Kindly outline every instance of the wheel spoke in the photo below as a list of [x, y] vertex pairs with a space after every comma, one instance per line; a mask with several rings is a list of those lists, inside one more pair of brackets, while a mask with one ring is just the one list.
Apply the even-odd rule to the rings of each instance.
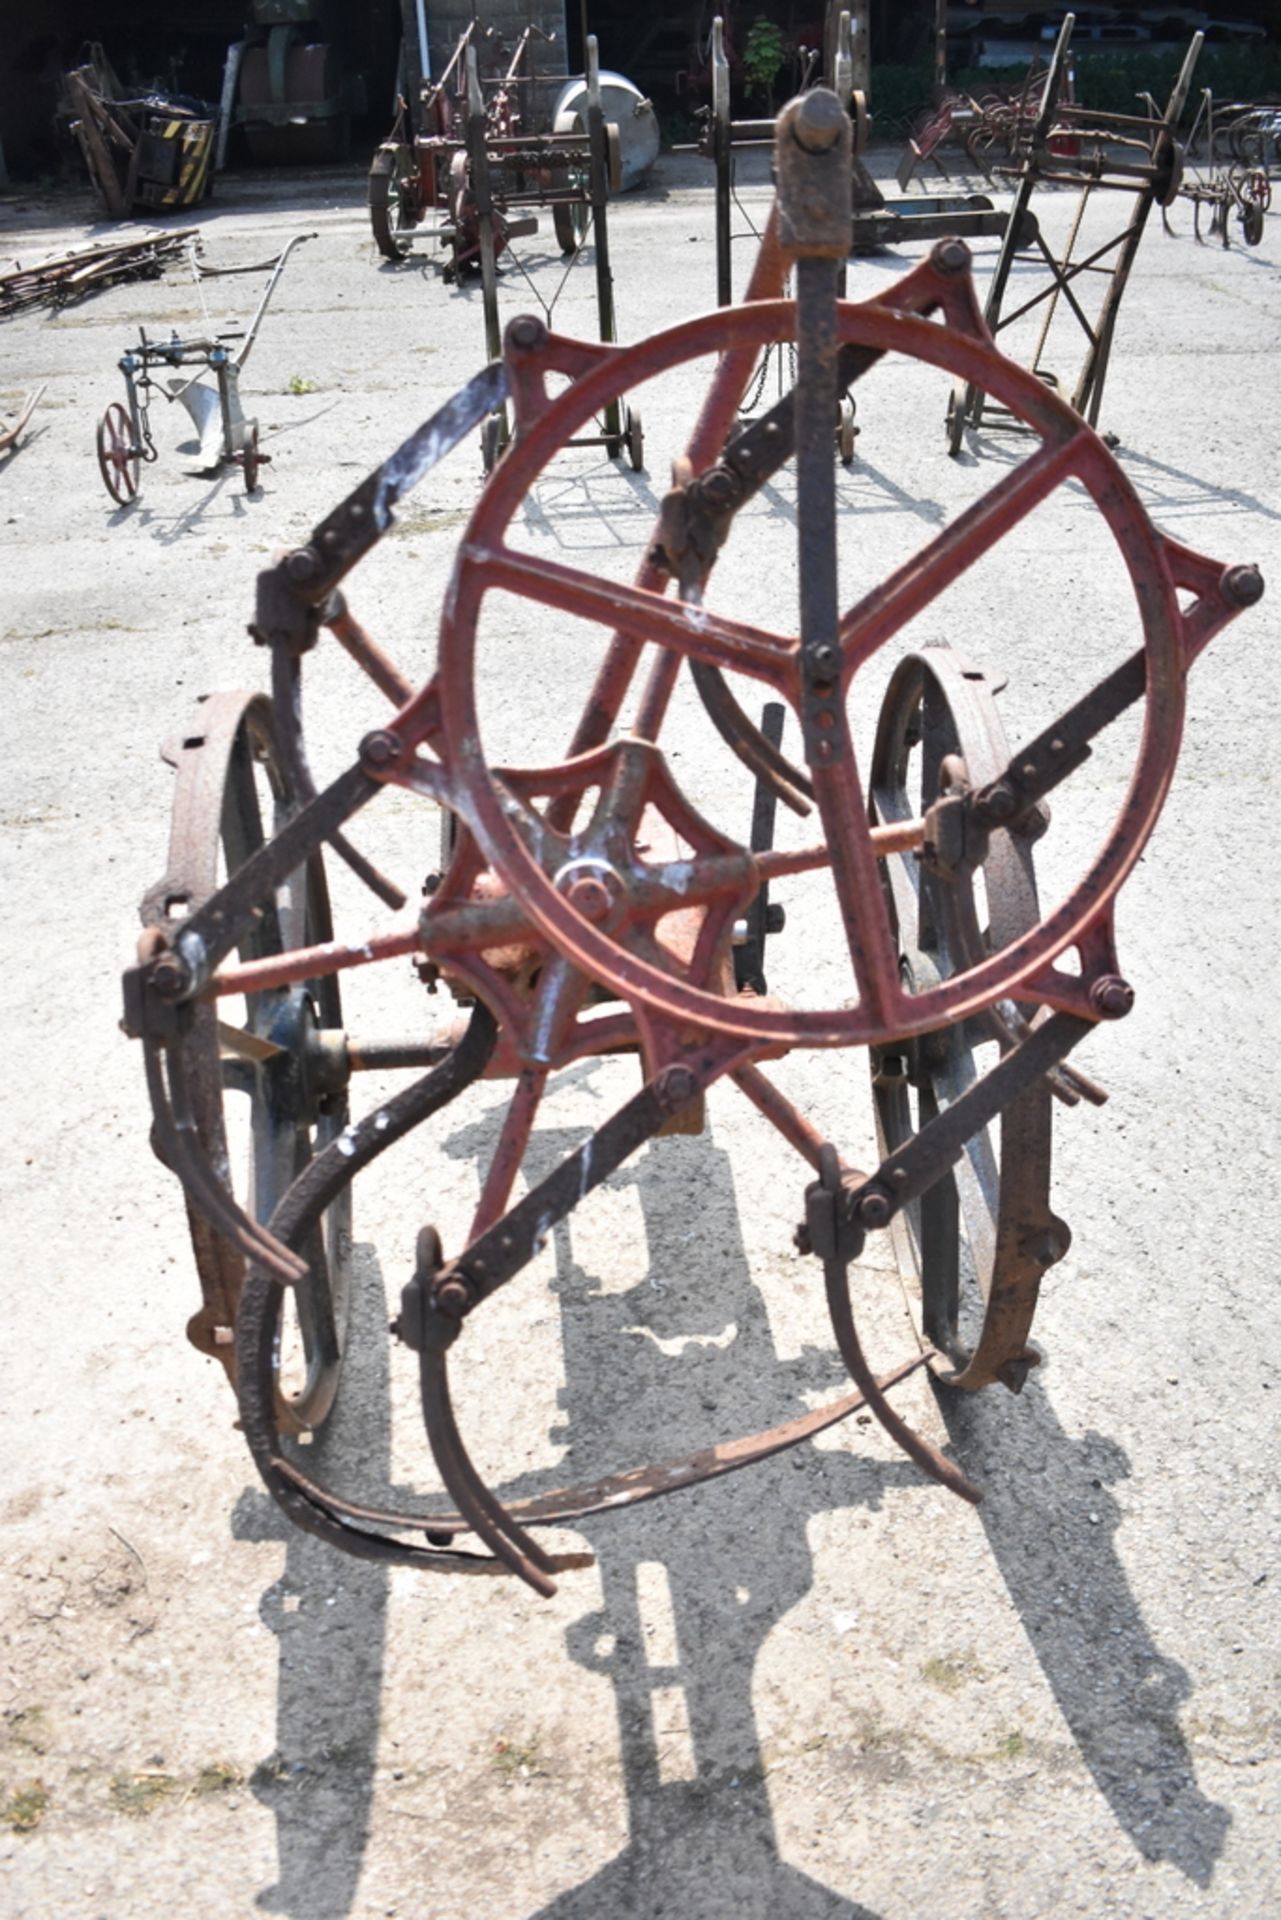
[[1055, 445], [1047, 443], [954, 521], [947, 528], [843, 617], [839, 631], [846, 672], [854, 670], [939, 595], [1047, 496], [1072, 475], [1089, 442], [1082, 431]]
[[867, 810], [857, 769], [847, 717], [842, 707], [836, 706], [831, 736], [833, 764], [811, 766], [815, 795], [823, 824], [846, 941], [864, 1010], [879, 1026], [892, 1026], [900, 997], [898, 952], [885, 909], [879, 867], [867, 822]]
[[753, 675], [780, 690], [790, 683], [797, 642], [637, 587], [606, 581], [542, 557], [519, 553], [505, 547], [488, 549], [471, 546], [463, 549], [463, 558], [482, 572], [487, 584], [628, 634], [629, 639], [651, 642], [692, 659]]

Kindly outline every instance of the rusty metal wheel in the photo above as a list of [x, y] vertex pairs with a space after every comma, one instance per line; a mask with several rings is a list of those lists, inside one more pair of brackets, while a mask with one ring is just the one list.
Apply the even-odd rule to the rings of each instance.
[[[183, 1047], [196, 1132], [223, 1185], [262, 1223], [269, 1219], [296, 1176], [328, 1145], [341, 1138], [348, 1122], [341, 1000], [335, 975], [244, 995], [242, 1002], [194, 1007]], [[265, 696], [237, 692], [211, 695], [201, 702], [192, 725], [169, 752], [177, 773], [167, 874], [143, 901], [143, 922], [173, 938], [204, 900], [285, 824], [296, 808]], [[315, 1429], [326, 1418], [336, 1392], [345, 1336], [351, 1265], [350, 1193], [344, 1190], [311, 1226], [299, 1252], [307, 1262], [308, 1276], [288, 1292], [285, 1321], [272, 1352], [279, 1420], [287, 1430]], [[239, 949], [241, 960], [254, 960], [333, 938], [323, 854], [316, 848], [261, 913]], [[245, 1277], [244, 1257], [189, 1205], [189, 1224], [205, 1304], [187, 1327], [193, 1343], [233, 1371], [232, 1328]]]
[[850, 466], [854, 460], [859, 429], [856, 423], [856, 410], [854, 400], [848, 395], [843, 395], [840, 404], [837, 438], [839, 456], [843, 465]]
[[242, 453], [242, 468], [246, 493], [252, 494], [258, 488], [260, 468], [262, 457], [259, 450], [259, 435], [257, 423], [253, 422], [249, 427]]
[[[1144, 723], [1126, 802], [1092, 865], [1055, 908], [1008, 944], [915, 993], [903, 989], [888, 924], [863, 929], [864, 908], [842, 915], [845, 928], [860, 924], [850, 960], [860, 985], [859, 1001], [821, 1010], [780, 1009], [722, 998], [639, 958], [571, 908], [532, 852], [486, 760], [477, 708], [476, 651], [481, 605], [490, 593], [509, 593], [570, 613], [697, 663], [747, 672], [798, 709], [806, 697], [796, 678], [795, 643], [789, 637], [720, 618], [704, 600], [695, 613], [649, 588], [629, 588], [509, 547], [503, 537], [529, 487], [555, 452], [607, 404], [659, 372], [707, 352], [752, 351], [793, 336], [796, 308], [789, 302], [757, 301], [702, 317], [598, 364], [520, 431], [477, 508], [459, 553], [441, 628], [439, 693], [447, 764], [463, 812], [485, 845], [492, 866], [534, 925], [574, 967], [667, 1018], [692, 1020], [755, 1042], [832, 1046], [875, 1043], [963, 1018], [1027, 986], [1053, 1004], [1094, 1018], [1087, 985], [1051, 966], [1105, 923], [1107, 908], [1147, 838], [1172, 775], [1185, 695], [1184, 617], [1165, 581], [1167, 565], [1183, 572], [1217, 622], [1232, 617], [1227, 598], [1199, 561], [1153, 530], [1123, 475], [1096, 435], [1043, 381], [1000, 356], [986, 340], [969, 285], [961, 284], [947, 328], [876, 302], [838, 308], [839, 337], [861, 347], [907, 353], [983, 390], [1033, 428], [1043, 444], [1032, 455], [890, 583], [892, 613], [875, 593], [844, 617], [838, 676], [845, 689], [860, 666], [953, 577], [1070, 475], [1100, 502], [1134, 586], [1144, 646], [1114, 685], [1126, 705], [1142, 698]], [[852, 752], [816, 737], [810, 767], [832, 857], [853, 895], [855, 865], [874, 889], [878, 862]], [[938, 275], [939, 298], [950, 298], [946, 276]]]
[[120, 505], [128, 505], [137, 497], [141, 454], [135, 443], [130, 417], [123, 404], [116, 402], [109, 406], [99, 422], [96, 441], [98, 462], [103, 480], [111, 497]]
[[626, 411], [626, 425], [625, 442], [629, 463], [633, 471], [640, 472], [644, 470], [644, 433], [640, 414], [637, 409], [629, 407]]
[[[956, 1164], [900, 1215], [895, 1225], [896, 1252], [919, 1297], [920, 1337], [946, 1358], [937, 1375], [970, 1390], [1000, 1380], [1017, 1392], [1036, 1356], [1027, 1344], [1042, 1273], [1067, 1251], [1071, 1234], [1049, 1206], [1053, 1093], [1046, 1077], [1005, 1108], [997, 1129], [982, 1128], [966, 1141]], [[870, 775], [872, 816], [883, 826], [910, 818], [958, 782], [982, 784], [1009, 763], [1009, 749], [987, 674], [942, 647], [906, 657], [891, 678], [879, 719]], [[940, 877], [911, 854], [894, 855], [883, 864], [882, 881], [891, 920], [897, 932], [903, 981], [913, 993], [941, 981], [1034, 926], [1040, 916], [1031, 847], [1045, 817], [1033, 814], [1028, 831], [995, 831], [981, 872], [968, 881]], [[1027, 1031], [1023, 1015], [1008, 1001], [960, 1023], [872, 1049], [870, 1059], [880, 1153], [892, 1154], [960, 1097], [996, 1057]], [[1058, 1089], [1074, 1099], [1088, 1082], [1059, 1068]]]
[[376, 151], [369, 173], [367, 194], [371, 228], [380, 253], [388, 260], [399, 261], [406, 257], [410, 247], [401, 236], [416, 226], [421, 218], [418, 189], [418, 171], [412, 147], [399, 143], [388, 143]]
[[[578, 198], [553, 203], [552, 209], [554, 233], [562, 254], [569, 255], [577, 252], [589, 228], [591, 215], [588, 170], [572, 166], [567, 161], [556, 168], [554, 187], [557, 192], [573, 192]], [[579, 135], [586, 141], [586, 130], [581, 116], [569, 107], [556, 116], [553, 132], [559, 135]]]

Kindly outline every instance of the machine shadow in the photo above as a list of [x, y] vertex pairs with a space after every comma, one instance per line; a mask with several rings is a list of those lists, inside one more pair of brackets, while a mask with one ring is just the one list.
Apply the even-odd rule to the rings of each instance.
[[[278, 1871], [276, 1882], [257, 1893], [257, 1908], [296, 1920], [343, 1920], [352, 1911], [370, 1832], [383, 1678], [389, 1569], [345, 1556], [289, 1525], [266, 1493], [247, 1489], [234, 1510], [232, 1528], [236, 1539], [286, 1541], [284, 1571], [262, 1596], [259, 1616], [279, 1641], [275, 1746], [251, 1776], [252, 1791], [276, 1820]], [[362, 1477], [385, 1491], [390, 1467], [389, 1347], [382, 1275], [371, 1246], [355, 1246], [347, 1376], [327, 1426], [301, 1457], [322, 1479], [331, 1463], [359, 1461]]]
[[[1114, 1540], [1122, 1509], [1107, 1489], [1130, 1476], [1129, 1457], [1116, 1442], [1092, 1429], [1076, 1440], [1064, 1432], [1042, 1382], [1033, 1373], [1022, 1396], [1015, 1456], [1004, 1395], [937, 1395], [956, 1459], [984, 1482], [985, 1498], [977, 1510], [999, 1569], [1066, 1725], [1112, 1815], [1145, 1860], [1167, 1862], [1201, 1888], [1210, 1885], [1233, 1816], [1201, 1792], [1178, 1714], [1193, 1689], [1185, 1668], [1157, 1648], [1128, 1580]], [[1011, 1469], [991, 1471], [993, 1452]]]
[[[814, 1579], [806, 1522], [838, 1507], [876, 1508], [885, 1490], [918, 1480], [908, 1462], [878, 1462], [807, 1444], [710, 1485], [577, 1524], [598, 1558], [603, 1594], [601, 1609], [569, 1628], [570, 1658], [612, 1682], [630, 1838], [624, 1850], [589, 1879], [540, 1908], [537, 1920], [600, 1920], [601, 1915], [695, 1919], [733, 1907], [746, 1920], [877, 1920], [871, 1912], [781, 1859], [751, 1692], [756, 1657], [774, 1626], [803, 1599]], [[799, 1358], [781, 1358], [743, 1246], [728, 1154], [707, 1133], [652, 1143], [609, 1182], [614, 1191], [634, 1189], [643, 1221], [649, 1269], [640, 1283], [615, 1293], [573, 1255], [573, 1216], [553, 1229], [565, 1377], [561, 1422], [551, 1436], [566, 1448], [559, 1481], [650, 1458], [670, 1459], [718, 1437], [765, 1428], [805, 1410], [817, 1393], [846, 1383], [835, 1353], [807, 1348]], [[527, 1171], [533, 1182], [582, 1140], [580, 1130], [538, 1134]], [[696, 1217], [713, 1229], [700, 1235], [698, 1274], [689, 1272], [689, 1222]], [[480, 1128], [453, 1137], [449, 1151], [475, 1151]], [[620, 1347], [628, 1348], [625, 1380], [608, 1378]]]

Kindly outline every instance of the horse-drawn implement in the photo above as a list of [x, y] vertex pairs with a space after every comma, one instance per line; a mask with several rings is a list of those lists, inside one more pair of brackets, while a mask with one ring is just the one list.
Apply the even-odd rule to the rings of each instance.
[[[851, 128], [836, 96], [820, 88], [785, 107], [777, 126], [777, 194], [746, 298], [625, 349], [563, 339], [529, 315], [507, 325], [502, 353], [260, 580], [252, 634], [270, 656], [272, 695], [214, 695], [176, 751], [179, 786], [168, 870], [144, 900], [141, 953], [125, 980], [126, 1029], [141, 1041], [159, 1155], [185, 1185], [203, 1298], [189, 1333], [233, 1378], [243, 1431], [263, 1480], [295, 1523], [351, 1553], [443, 1572], [514, 1572], [543, 1594], [583, 1556], [549, 1553], [538, 1532], [710, 1479], [796, 1444], [865, 1406], [928, 1474], [970, 1500], [979, 1490], [892, 1406], [894, 1382], [924, 1364], [948, 1390], [1020, 1389], [1039, 1356], [1029, 1340], [1040, 1284], [1071, 1238], [1050, 1200], [1050, 1136], [1055, 1107], [1102, 1098], [1070, 1056], [1133, 1002], [1113, 937], [1115, 899], [1152, 833], [1175, 768], [1190, 668], [1215, 634], [1261, 594], [1257, 571], [1207, 558], [1156, 530], [1110, 451], [1067, 401], [999, 353], [979, 314], [964, 243], [950, 240], [873, 301], [837, 298], [851, 227]], [[531, 1263], [549, 1234], [651, 1140], [696, 1131], [715, 1086], [748, 1101], [797, 1158], [797, 1248], [818, 1262], [835, 1345], [851, 1376], [843, 1397], [770, 1429], [555, 1492], [494, 1491], [467, 1453], [450, 1390], [474, 1318]], [[444, 1246], [431, 1194], [406, 1175], [401, 1238], [380, 1250], [402, 1281], [391, 1336], [415, 1363], [428, 1441], [449, 1501], [362, 1501], [329, 1486], [289, 1435], [320, 1425], [339, 1387], [351, 1266], [350, 1210], [364, 1171], [395, 1144], [431, 1127], [483, 1076], [511, 1090], [469, 1229]], [[850, 712], [870, 667], [911, 621], [996, 548], [1022, 570], [1021, 523], [1066, 485], [1090, 497], [1133, 592], [1134, 639], [1122, 635], [1117, 664], [1008, 746], [988, 672], [943, 646], [917, 646], [894, 665], [868, 757]], [[846, 607], [839, 596], [833, 419], [839, 394], [894, 358], [980, 389], [1027, 426], [1033, 450], [910, 558]], [[634, 583], [599, 576], [521, 542], [521, 508], [552, 458], [624, 391], [705, 363], [707, 390]], [[434, 669], [410, 677], [356, 619], [345, 598], [356, 567], [393, 528], [397, 502], [504, 398], [515, 412], [515, 439], [474, 507], [443, 603]], [[535, 607], [598, 637], [591, 693], [557, 760], [496, 764], [489, 735], [484, 617]], [[383, 795], [421, 805], [425, 866], [439, 815], [452, 822], [452, 854], [418, 910], [385, 933], [359, 926], [334, 938], [325, 863], [343, 860], [384, 903], [407, 898], [346, 836], [376, 834]], [[728, 616], [717, 603], [755, 498], [789, 472], [796, 491], [798, 607], [770, 626]], [[709, 821], [662, 742], [686, 668], [725, 748], [748, 767], [764, 799], [748, 845]], [[1061, 828], [1103, 733], [1129, 715], [1135, 755], [1118, 809], [1074, 882], [1047, 908], [1037, 893], [1033, 849]], [[790, 1051], [867, 1049], [880, 1159], [862, 1170], [769, 1069]], [[407, 1042], [356, 1041], [342, 1021], [341, 976], [402, 957], [457, 997], [456, 1024]], [[366, 679], [371, 713], [343, 771], [317, 787], [303, 730], [303, 663], [331, 635]], [[545, 1174], [527, 1156], [545, 1094], [558, 1074], [616, 1054], [635, 1058], [636, 1090]], [[874, 1235], [889, 1235], [917, 1299], [916, 1343], [889, 1374], [874, 1374], [865, 1353], [850, 1275]], [[845, 973], [838, 990], [787, 1003], [763, 979], [767, 938], [809, 942], [827, 932]], [[796, 388], [744, 428], [735, 419], [761, 354], [792, 344]], [[726, 675], [743, 676], [790, 714], [802, 752], [784, 754], [775, 716], [757, 727]], [[411, 1075], [403, 1090], [355, 1113], [361, 1071], [375, 1066]], [[773, 848], [767, 825], [774, 800], [814, 821], [797, 847]], [[251, 1167], [231, 1164], [226, 1115], [248, 1102]], [[764, 891], [796, 890], [783, 935]], [[887, 1275], [860, 1271], [858, 1296]]]

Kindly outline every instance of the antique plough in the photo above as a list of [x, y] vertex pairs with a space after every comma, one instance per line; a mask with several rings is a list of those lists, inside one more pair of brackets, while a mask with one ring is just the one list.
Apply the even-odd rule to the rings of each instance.
[[[139, 962], [125, 976], [125, 1027], [142, 1045], [159, 1156], [184, 1182], [204, 1301], [189, 1332], [234, 1378], [244, 1434], [266, 1486], [298, 1525], [355, 1554], [453, 1572], [513, 1571], [542, 1593], [582, 1556], [548, 1554], [536, 1531], [709, 1479], [797, 1443], [865, 1405], [927, 1473], [970, 1500], [979, 1490], [891, 1407], [892, 1382], [923, 1364], [951, 1388], [1019, 1387], [1039, 1356], [1028, 1340], [1040, 1282], [1070, 1239], [1048, 1196], [1052, 1106], [1102, 1096], [1068, 1058], [1095, 1028], [1131, 1008], [1113, 937], [1114, 901], [1152, 831], [1175, 768], [1189, 668], [1210, 639], [1263, 591], [1255, 568], [1212, 561], [1156, 531], [1105, 444], [1064, 400], [1000, 354], [980, 318], [964, 243], [949, 241], [874, 301], [837, 300], [850, 223], [850, 126], [834, 94], [818, 89], [787, 106], [778, 122], [777, 194], [746, 300], [622, 349], [562, 339], [529, 315], [509, 323], [501, 361], [486, 368], [260, 580], [252, 634], [271, 656], [272, 693], [212, 696], [182, 740], [169, 870], [145, 898]], [[708, 1088], [734, 1086], [807, 1168], [797, 1246], [820, 1262], [834, 1340], [852, 1380], [844, 1397], [770, 1430], [538, 1497], [500, 1497], [472, 1465], [450, 1402], [450, 1371], [474, 1315], [525, 1268], [553, 1229], [656, 1135], [697, 1131]], [[404, 1277], [392, 1336], [415, 1357], [429, 1444], [452, 1505], [361, 1503], [326, 1486], [288, 1436], [322, 1421], [338, 1386], [349, 1287], [351, 1190], [365, 1168], [484, 1076], [511, 1082], [511, 1097], [464, 1244], [442, 1247], [431, 1195], [408, 1176], [405, 1237], [382, 1253]], [[1023, 517], [1069, 482], [1093, 499], [1134, 591], [1137, 648], [1010, 753], [985, 673], [944, 647], [909, 652], [894, 666], [869, 762], [861, 767], [848, 702], [869, 662], [975, 562], [1006, 539], [1017, 570]], [[980, 387], [1027, 424], [1035, 449], [919, 552], [848, 608], [838, 600], [833, 414], [838, 394], [895, 355]], [[705, 399], [633, 585], [601, 578], [507, 539], [547, 462], [615, 395], [700, 359], [712, 367]], [[349, 611], [344, 583], [393, 525], [397, 501], [507, 395], [517, 433], [473, 511], [442, 607], [435, 669], [419, 684], [399, 668]], [[557, 764], [493, 765], [479, 702], [477, 622], [514, 598], [597, 628], [601, 645], [591, 694]], [[660, 742], [685, 666], [708, 712], [765, 797], [818, 816], [809, 842], [789, 852], [735, 841], [693, 806]], [[344, 859], [383, 901], [405, 899], [345, 836], [375, 830], [386, 790], [454, 822], [453, 855], [420, 909], [390, 932], [333, 937], [325, 858]], [[777, 631], [724, 616], [711, 594], [740, 509], [792, 464], [798, 504], [799, 612]], [[778, 924], [763, 891], [825, 874], [849, 976], [828, 1005], [785, 1005], [734, 952]], [[1038, 902], [1032, 854], [1104, 730], [1131, 708], [1142, 719], [1125, 800], [1079, 878], [1052, 909]], [[881, 1160], [859, 1172], [765, 1070], [790, 1049], [869, 1049]], [[340, 974], [411, 954], [464, 1005], [454, 1031], [395, 1046], [355, 1042], [343, 1029]], [[637, 1058], [637, 1088], [584, 1142], [512, 1202], [548, 1080], [571, 1064], [622, 1052]], [[346, 768], [317, 791], [303, 741], [301, 666], [328, 632], [369, 679], [375, 708]], [[869, 1236], [888, 1232], [918, 1287], [917, 1348], [880, 1379], [864, 1357], [849, 1275]], [[738, 402], [763, 351], [791, 342], [798, 358], [795, 391], [736, 433]], [[799, 722], [803, 766], [749, 719], [723, 678], [746, 674]], [[353, 1114], [358, 1071], [371, 1065], [417, 1070], [402, 1092]], [[228, 1162], [227, 1102], [248, 1095], [253, 1137], [250, 1174]]]
[[[1099, 112], [1065, 102], [1074, 16], [1068, 13], [1059, 32], [1034, 121], [1019, 132], [1013, 161], [991, 168], [995, 177], [1009, 176], [1017, 183], [1010, 219], [986, 297], [983, 316], [994, 337], [1032, 314], [1038, 323], [1027, 365], [1043, 381], [1066, 390], [1076, 411], [1096, 427], [1123, 294], [1153, 205], [1169, 206], [1179, 190], [1183, 161], [1177, 132], [1204, 37], [1195, 34], [1164, 109], [1144, 116]], [[1023, 431], [1025, 424], [971, 383], [958, 383], [949, 401], [946, 424], [949, 451], [959, 452], [968, 427]], [[1057, 253], [1038, 230], [1028, 252], [1021, 225], [1035, 191], [1044, 184], [1075, 188], [1077, 199], [1065, 246]], [[1102, 188], [1129, 196], [1122, 226], [1102, 240], [1092, 233], [1077, 252], [1091, 204]], [[1085, 350], [1073, 382], [1046, 364], [1056, 316], [1071, 316], [1068, 337], [1084, 336]], [[1016, 281], [1018, 303], [1009, 309], [1005, 302], [1016, 263], [1024, 270]], [[1104, 282], [1100, 300], [1089, 300], [1084, 291], [1089, 278]]]
[[[117, 363], [125, 381], [126, 401], [111, 403], [99, 421], [96, 443], [100, 473], [110, 496], [119, 506], [128, 506], [137, 498], [142, 464], [159, 459], [150, 425], [150, 406], [154, 393], [182, 405], [200, 435], [199, 456], [202, 471], [211, 472], [226, 463], [240, 466], [247, 493], [257, 489], [260, 467], [272, 457], [260, 451], [257, 421], [244, 415], [238, 382], [276, 286], [293, 249], [316, 234], [297, 234], [270, 260], [240, 267], [220, 268], [204, 263], [191, 248], [189, 257], [198, 290], [206, 279], [265, 272], [269, 277], [248, 326], [183, 338], [174, 331], [167, 340], [150, 339], [142, 328], [137, 345], [128, 348]], [[169, 375], [163, 384], [153, 377], [157, 372]], [[212, 374], [212, 386], [201, 377]]]

